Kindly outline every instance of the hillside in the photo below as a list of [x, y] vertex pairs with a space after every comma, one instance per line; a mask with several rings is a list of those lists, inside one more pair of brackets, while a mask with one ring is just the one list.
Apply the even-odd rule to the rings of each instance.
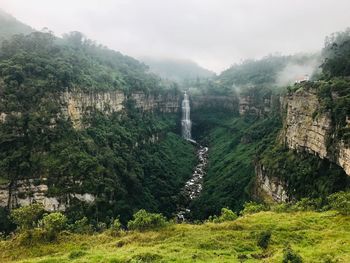
[[[141, 208], [158, 211], [171, 216], [176, 210], [176, 200], [182, 186], [190, 175], [195, 160], [194, 147], [178, 135], [179, 90], [172, 82], [164, 84], [156, 75], [147, 73], [147, 68], [136, 60], [120, 53], [94, 44], [77, 31], [66, 35], [63, 39], [59, 39], [48, 33], [35, 32], [26, 36], [18, 35], [3, 44], [0, 59], [0, 149], [0, 177], [2, 182], [0, 196], [1, 211], [8, 214], [8, 209], [29, 202], [41, 201], [48, 210], [64, 210], [74, 221], [83, 215], [88, 216], [90, 220], [108, 222], [116, 214], [120, 214], [123, 221], [129, 219], [134, 211]], [[2, 224], [0, 231], [8, 231]]]
[[[350, 29], [328, 37], [322, 52], [315, 54], [283, 56], [275, 55], [235, 64], [218, 76], [190, 61], [144, 59], [147, 64], [98, 44], [78, 32], [70, 32], [59, 38], [50, 33], [38, 32], [8, 36], [26, 28], [14, 19], [5, 15], [11, 25], [7, 37], [0, 46], [0, 261], [45, 262], [187, 262], [281, 262], [284, 257], [293, 262], [348, 262], [350, 258], [350, 220]], [[296, 84], [299, 74], [310, 76]]]
[[150, 67], [150, 71], [162, 77], [163, 78], [175, 81], [182, 83], [190, 80], [194, 80], [198, 78], [207, 78], [214, 77], [215, 73], [204, 68], [200, 66], [194, 62], [189, 60], [172, 59], [158, 58], [144, 57], [140, 59]]
[[[261, 212], [256, 214], [245, 216], [233, 222], [227, 222], [218, 224], [208, 223], [201, 225], [182, 224], [169, 226], [161, 230], [144, 232], [132, 232], [122, 233], [115, 237], [106, 233], [91, 235], [83, 235], [62, 233], [57, 242], [51, 243], [39, 243], [28, 245], [20, 245], [20, 238], [16, 238], [6, 241], [0, 241], [0, 257], [3, 262], [96, 262], [263, 262], [282, 262], [283, 254], [283, 249], [290, 245], [293, 251], [300, 255], [304, 262], [350, 262], [350, 220], [349, 216], [341, 216], [331, 211], [322, 213], [310, 212], [281, 213], [269, 212]], [[265, 230], [271, 230], [271, 240], [266, 250], [260, 248], [257, 244], [258, 236]]]
[[0, 42], [5, 39], [7, 39], [13, 35], [18, 34], [28, 34], [34, 31], [31, 27], [19, 21], [14, 17], [0, 9]]

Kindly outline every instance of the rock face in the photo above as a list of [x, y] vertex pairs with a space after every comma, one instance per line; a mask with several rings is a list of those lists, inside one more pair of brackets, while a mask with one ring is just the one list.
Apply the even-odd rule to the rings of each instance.
[[239, 113], [241, 116], [250, 113], [248, 114], [253, 114], [259, 116], [269, 113], [271, 110], [272, 99], [271, 98], [267, 98], [263, 99], [263, 101], [260, 106], [256, 105], [256, 104], [251, 96], [241, 96], [243, 95], [239, 96]]
[[78, 92], [67, 92], [69, 91], [62, 93], [61, 97], [62, 111], [63, 116], [71, 118], [70, 119], [76, 129], [82, 128], [82, 119], [84, 114], [88, 113], [94, 109], [101, 111], [107, 114], [114, 112], [118, 112], [122, 111], [127, 100], [131, 100], [135, 102], [135, 107], [143, 111], [157, 111], [167, 113], [174, 113], [180, 111], [180, 96], [173, 92], [171, 92], [161, 95], [146, 94], [141, 92], [133, 93], [129, 96], [121, 91], [95, 92], [88, 93]]
[[[317, 154], [321, 159], [326, 158], [342, 167], [347, 174], [350, 175], [350, 148], [341, 141], [328, 145], [328, 141], [336, 135], [333, 134], [334, 126], [332, 122], [330, 112], [325, 112], [316, 114], [316, 112], [321, 106], [315, 90], [310, 89], [308, 90], [299, 89], [299, 90], [287, 96], [286, 101], [287, 112], [285, 121], [284, 138], [286, 144], [290, 149], [294, 149], [298, 151], [306, 151], [310, 153]], [[330, 150], [330, 145], [332, 149], [332, 153]]]
[[272, 198], [275, 202], [284, 202], [288, 200], [289, 198], [285, 190], [285, 186], [281, 180], [276, 177], [272, 177], [270, 176], [262, 165], [257, 164], [255, 167], [255, 171], [257, 178], [256, 182], [258, 186], [260, 192], [263, 191], [264, 193], [260, 193], [257, 195], [267, 195]]
[[180, 111], [181, 111], [181, 96], [172, 92], [160, 95], [151, 95], [153, 94], [147, 95], [145, 93], [132, 93], [128, 98], [133, 100], [134, 102], [135, 100], [135, 107], [142, 110], [143, 111], [156, 111], [164, 113], [176, 113]]
[[81, 128], [81, 122], [82, 118], [85, 113], [90, 111], [95, 108], [100, 111], [108, 113], [121, 111], [124, 107], [123, 105], [125, 98], [124, 92], [117, 91], [88, 93], [76, 92], [67, 92], [62, 93], [61, 97], [62, 111], [63, 116], [69, 117], [73, 124], [74, 128]]
[[[84, 116], [95, 110], [109, 114], [122, 111], [127, 101], [133, 101], [136, 108], [142, 111], [168, 113], [176, 113], [180, 111], [181, 96], [175, 91], [166, 92], [160, 95], [151, 94], [147, 94], [140, 92], [136, 92], [128, 95], [121, 91], [92, 92], [67, 91], [60, 94], [59, 99], [61, 107], [61, 113], [59, 117], [68, 118], [76, 129], [84, 129], [82, 121]], [[40, 179], [17, 180], [9, 184], [4, 184], [0, 185], [0, 207], [6, 207], [13, 208], [30, 204], [34, 202], [43, 204], [47, 211], [65, 210], [72, 198], [85, 202], [94, 202], [95, 197], [89, 193], [81, 194], [73, 193], [63, 196], [51, 197], [47, 196], [48, 188], [46, 180]], [[139, 142], [135, 142], [135, 148], [138, 144], [155, 143], [159, 140], [159, 135], [155, 134]], [[0, 113], [0, 122], [5, 122], [7, 117], [6, 113]], [[10, 113], [14, 115], [20, 113]]]
[[76, 198], [81, 201], [89, 203], [94, 202], [95, 198], [93, 195], [87, 193], [83, 194], [70, 194], [69, 196], [55, 197], [48, 197], [47, 195], [48, 187], [46, 183], [46, 179], [37, 180], [33, 179], [29, 179], [27, 180], [19, 180], [13, 183], [12, 185], [8, 184], [4, 184], [0, 185], [0, 207], [4, 207], [15, 208], [21, 206], [28, 205], [34, 203], [39, 203], [43, 205], [46, 211], [64, 211], [69, 204], [70, 198]]

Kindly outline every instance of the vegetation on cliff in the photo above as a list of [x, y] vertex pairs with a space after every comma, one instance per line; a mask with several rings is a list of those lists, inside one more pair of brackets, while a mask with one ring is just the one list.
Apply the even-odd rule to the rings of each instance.
[[[60, 94], [64, 91], [83, 91], [88, 92], [114, 90], [121, 90], [128, 94], [132, 92], [139, 92], [156, 94], [165, 91], [169, 88], [176, 91], [176, 86], [164, 86], [157, 76], [147, 73], [147, 67], [134, 59], [100, 46], [96, 45], [77, 32], [66, 35], [63, 39], [58, 39], [49, 33], [34, 32], [28, 35], [16, 35], [2, 43], [0, 55], [0, 112], [6, 116], [5, 120], [0, 122], [0, 175], [2, 181], [9, 183], [9, 187], [15, 185], [17, 180], [35, 179], [38, 184], [43, 178], [47, 179], [49, 197], [58, 197], [63, 203], [69, 193], [83, 194], [87, 192], [95, 196], [94, 204], [85, 204], [74, 198], [70, 201], [70, 207], [66, 212], [69, 220], [76, 220], [87, 216], [92, 223], [107, 222], [119, 214], [122, 221], [128, 220], [136, 209], [145, 208], [151, 211], [159, 211], [170, 217], [175, 211], [177, 195], [190, 174], [195, 161], [194, 147], [178, 136], [178, 114], [155, 114], [140, 111], [136, 109], [132, 100], [127, 101], [123, 112], [107, 115], [94, 109], [83, 116], [84, 129], [76, 130], [69, 119], [62, 112], [65, 105], [61, 105]], [[0, 231], [6, 230], [7, 226], [2, 224]], [[28, 193], [23, 197], [29, 197], [33, 193]]]
[[232, 113], [214, 112], [215, 111], [197, 114], [196, 110], [193, 114], [194, 122], [194, 132], [203, 131], [199, 135], [203, 142], [210, 147], [208, 172], [204, 179], [204, 187], [201, 196], [193, 202], [191, 208], [193, 217], [198, 219], [204, 219], [211, 215], [218, 214], [222, 207], [229, 207], [237, 212], [241, 209], [245, 201], [251, 200], [253, 183], [255, 178], [254, 161], [257, 156], [269, 145], [273, 143], [281, 126], [281, 121], [278, 115], [274, 115], [264, 118], [254, 115], [238, 116], [232, 117]]

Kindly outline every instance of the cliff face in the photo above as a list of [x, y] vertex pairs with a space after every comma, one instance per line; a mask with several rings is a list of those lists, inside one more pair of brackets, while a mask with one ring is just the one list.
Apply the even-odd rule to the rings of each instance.
[[271, 110], [272, 99], [270, 98], [265, 98], [261, 104], [262, 105], [257, 105], [254, 101], [251, 96], [241, 96], [243, 95], [239, 96], [239, 113], [241, 116], [245, 114], [253, 114], [258, 116], [269, 113]]
[[127, 100], [131, 100], [135, 102], [135, 107], [143, 111], [157, 111], [167, 113], [174, 113], [180, 110], [181, 99], [179, 95], [172, 92], [164, 95], [147, 95], [141, 92], [132, 94], [128, 96], [120, 91], [111, 91], [107, 92], [96, 92], [92, 93], [72, 92], [64, 92], [61, 97], [62, 112], [65, 117], [69, 117], [75, 128], [82, 128], [82, 123], [81, 123], [83, 115], [94, 109], [101, 111], [107, 114], [114, 112], [118, 112], [122, 111]]
[[[57, 117], [69, 119], [77, 130], [84, 128], [82, 122], [84, 116], [95, 110], [108, 114], [115, 112], [121, 112], [128, 101], [133, 102], [135, 107], [141, 111], [147, 112], [176, 113], [181, 110], [180, 106], [182, 97], [181, 95], [173, 91], [159, 95], [141, 93], [141, 92], [129, 94], [128, 95], [120, 91], [98, 92], [87, 93], [75, 91], [67, 92], [62, 93], [59, 97], [61, 112]], [[65, 210], [72, 198], [75, 198], [81, 201], [88, 202], [93, 202], [95, 197], [88, 193], [83, 194], [71, 193], [67, 195], [51, 197], [47, 195], [49, 189], [45, 179], [36, 179], [19, 180], [9, 183], [0, 184], [0, 207], [8, 206], [10, 208], [26, 205], [35, 202], [43, 204], [47, 211], [61, 210]], [[156, 143], [159, 139], [159, 134], [153, 134], [150, 138], [145, 138], [139, 142], [135, 142], [135, 148], [141, 144], [150, 143]], [[6, 122], [8, 114], [0, 112], [0, 122]], [[13, 115], [18, 113], [10, 113]]]
[[317, 154], [321, 159], [326, 158], [342, 167], [347, 174], [350, 175], [350, 148], [341, 141], [337, 142], [332, 145], [332, 153], [329, 149], [328, 141], [336, 135], [333, 134], [334, 126], [332, 122], [330, 112], [325, 112], [316, 114], [316, 112], [321, 106], [318, 98], [314, 90], [303, 90], [301, 89], [289, 95], [286, 99], [286, 104], [287, 110], [285, 122], [284, 139], [287, 146], [298, 151], [306, 151], [310, 153]]
[[11, 184], [4, 184], [0, 185], [0, 207], [4, 207], [8, 206], [10, 209], [26, 205], [33, 203], [39, 203], [43, 205], [46, 211], [64, 211], [69, 204], [71, 198], [76, 198], [81, 201], [89, 203], [93, 202], [96, 198], [92, 195], [87, 193], [83, 194], [77, 194], [73, 193], [68, 195], [56, 197], [51, 197], [47, 196], [48, 186], [46, 183], [46, 178], [42, 179], [36, 179], [20, 180], [16, 181]]
[[266, 195], [274, 201], [277, 202], [284, 202], [288, 200], [288, 196], [286, 192], [284, 183], [282, 181], [275, 177], [270, 176], [262, 165], [256, 164], [255, 167], [255, 173], [257, 177], [256, 182], [258, 192], [256, 193], [259, 197], [264, 199]]

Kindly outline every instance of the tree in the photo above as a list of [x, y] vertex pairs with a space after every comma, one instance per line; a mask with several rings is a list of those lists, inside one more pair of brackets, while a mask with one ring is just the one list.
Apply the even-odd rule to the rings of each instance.
[[350, 215], [350, 192], [346, 192], [342, 191], [341, 192], [335, 193], [329, 196], [329, 198], [328, 198], [331, 208], [339, 212], [344, 215]]
[[66, 227], [67, 219], [67, 217], [61, 213], [59, 212], [53, 212], [55, 213], [45, 214], [44, 216], [40, 223], [45, 230], [51, 233], [56, 234], [62, 230]]
[[162, 227], [166, 225], [166, 218], [161, 214], [154, 213], [150, 213], [143, 209], [142, 209], [133, 215], [134, 219], [128, 222], [128, 228], [132, 230], [138, 230], [142, 231], [146, 230], [159, 228]]
[[20, 229], [25, 230], [31, 229], [35, 227], [42, 216], [44, 212], [44, 207], [40, 204], [35, 203], [30, 205], [25, 206], [12, 210], [10, 215], [14, 223], [18, 225]]

